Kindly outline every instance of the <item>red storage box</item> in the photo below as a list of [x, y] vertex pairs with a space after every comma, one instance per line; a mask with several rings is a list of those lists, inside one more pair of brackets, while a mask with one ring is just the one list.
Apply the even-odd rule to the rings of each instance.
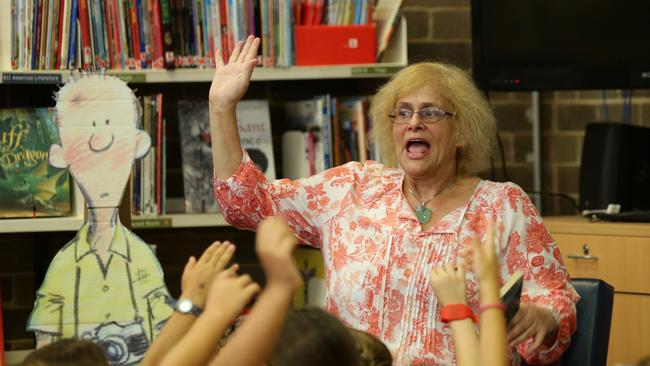
[[295, 63], [299, 66], [346, 64], [360, 64], [375, 63], [376, 47], [375, 28], [374, 24], [363, 25], [329, 26], [325, 25], [309, 26], [295, 26]]

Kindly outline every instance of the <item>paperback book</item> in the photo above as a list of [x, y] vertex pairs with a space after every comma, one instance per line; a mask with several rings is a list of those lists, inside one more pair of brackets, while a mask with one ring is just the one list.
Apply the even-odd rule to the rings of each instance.
[[[208, 101], [178, 101], [178, 113], [181, 143], [184, 188], [186, 212], [218, 212], [219, 210], [214, 198], [214, 186]], [[268, 180], [272, 180], [276, 178], [271, 132], [270, 116], [268, 102], [264, 100], [247, 100], [239, 103], [237, 107], [237, 118], [241, 144], [258, 168], [264, 173]]]
[[0, 109], [0, 217], [7, 218], [28, 217], [64, 216], [69, 214], [71, 209], [70, 198], [70, 180], [67, 170], [52, 167], [49, 163], [49, 152], [50, 146], [58, 141], [56, 128], [47, 108], [26, 108], [22, 109]]

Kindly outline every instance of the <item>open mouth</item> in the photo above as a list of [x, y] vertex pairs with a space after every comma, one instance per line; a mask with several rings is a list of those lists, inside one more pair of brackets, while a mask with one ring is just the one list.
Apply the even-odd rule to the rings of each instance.
[[421, 158], [427, 154], [430, 148], [430, 144], [424, 140], [418, 139], [409, 139], [406, 144], [406, 148], [407, 154], [410, 159], [417, 159]]

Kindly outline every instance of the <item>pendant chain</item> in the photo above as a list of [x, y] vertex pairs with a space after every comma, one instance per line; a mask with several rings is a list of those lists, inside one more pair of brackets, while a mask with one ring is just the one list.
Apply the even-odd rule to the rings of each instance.
[[[425, 206], [436, 197], [443, 192], [456, 181], [456, 176], [455, 176], [445, 184], [436, 193], [426, 200], [422, 201], [417, 193], [410, 187], [408, 187], [409, 190], [420, 203], [415, 209], [416, 214], [418, 214], [418, 218], [420, 218], [420, 214], [424, 211], [429, 209]], [[419, 221], [423, 224], [427, 222], [430, 218], [429, 214], [425, 221], [421, 220]]]

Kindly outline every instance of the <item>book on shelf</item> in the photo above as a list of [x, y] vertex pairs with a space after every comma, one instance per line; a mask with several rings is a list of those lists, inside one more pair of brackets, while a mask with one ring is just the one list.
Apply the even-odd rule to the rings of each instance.
[[372, 19], [376, 26], [377, 48], [377, 60], [380, 60], [390, 41], [400, 19], [399, 14], [402, 4], [402, 0], [378, 0], [372, 13]]
[[267, 100], [245, 100], [237, 104], [237, 121], [241, 145], [248, 153], [255, 164], [265, 175], [268, 180], [272, 180], [276, 179], [275, 163], [271, 130], [271, 125], [269, 104]]
[[[184, 188], [186, 212], [218, 212], [219, 210], [214, 198], [214, 182], [209, 119], [209, 109], [207, 101], [185, 101], [178, 102], [178, 116], [180, 132]], [[237, 119], [241, 144], [256, 165], [265, 175], [271, 181], [276, 178], [275, 165], [271, 133], [271, 125], [269, 108], [267, 100], [244, 100], [237, 104]]]
[[58, 142], [58, 135], [52, 117], [47, 108], [19, 108], [15, 109], [0, 109], [0, 217], [8, 218], [15, 217], [35, 217], [64, 216], [69, 214], [71, 210], [70, 191], [70, 180], [67, 170], [52, 167], [49, 163], [49, 150], [51, 145]]
[[303, 282], [302, 286], [295, 290], [293, 304], [294, 308], [311, 307], [323, 307], [325, 296], [325, 272], [324, 263], [321, 251], [318, 249], [304, 245], [302, 245], [295, 249], [293, 256], [296, 264], [300, 272]]
[[502, 302], [506, 307], [505, 314], [506, 322], [509, 323], [519, 309], [520, 300], [523, 286], [523, 272], [519, 270], [510, 276], [510, 277], [502, 286], [500, 290], [500, 295]]
[[132, 203], [131, 207], [133, 215], [159, 215], [165, 213], [166, 200], [164, 193], [166, 182], [166, 168], [164, 162], [166, 154], [166, 147], [164, 140], [166, 123], [162, 115], [163, 101], [162, 93], [151, 95], [145, 95], [142, 99], [142, 129], [151, 137], [151, 148], [145, 157], [135, 161], [131, 177]]
[[[303, 132], [304, 144], [305, 148], [301, 148], [301, 144], [293, 145], [285, 145], [283, 141], [283, 151], [286, 149], [292, 150], [301, 156], [306, 156], [303, 152], [306, 147], [309, 169], [309, 176], [333, 167], [332, 145], [331, 98], [329, 95], [319, 95], [309, 99], [286, 102], [284, 106], [285, 120], [288, 131], [299, 131]], [[287, 142], [295, 139], [298, 134], [286, 135]], [[283, 167], [287, 164], [283, 162]], [[291, 170], [291, 166], [286, 168]], [[290, 177], [294, 179], [300, 177]], [[286, 154], [292, 154], [290, 151]]]
[[[224, 60], [228, 59], [238, 41], [243, 41], [250, 33], [261, 38], [260, 58], [262, 66], [289, 67], [295, 65], [294, 25], [311, 26], [326, 25], [361, 25], [370, 23], [374, 17], [382, 24], [393, 25], [393, 4], [402, 0], [379, 0], [380, 5], [388, 2], [389, 6], [380, 6], [374, 11], [374, 0], [172, 0], [5, 0], [9, 3], [3, 20], [11, 23], [7, 30], [10, 46], [7, 50], [11, 68], [17, 70], [90, 69], [155, 69], [181, 67], [214, 67], [214, 53], [220, 51]], [[382, 35], [383, 46], [389, 38], [389, 32]]]

